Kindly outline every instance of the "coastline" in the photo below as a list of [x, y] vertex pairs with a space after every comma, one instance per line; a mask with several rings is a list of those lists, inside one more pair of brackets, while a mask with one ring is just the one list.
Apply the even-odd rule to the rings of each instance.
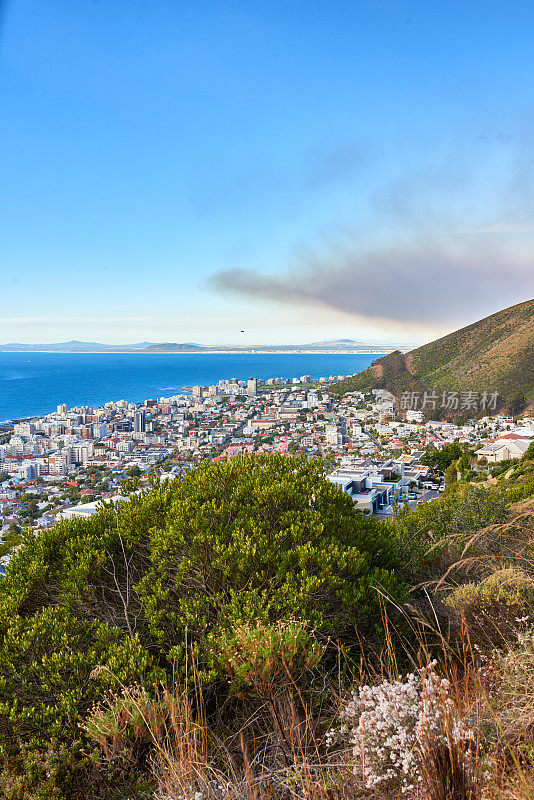
[[[122, 351], [105, 352], [5, 351], [0, 352], [0, 381], [0, 433], [4, 432], [18, 422], [31, 420], [51, 412], [59, 402], [67, 402], [70, 407], [87, 405], [98, 407], [117, 397], [133, 402], [141, 402], [147, 398], [189, 393], [188, 386], [200, 384], [209, 385], [222, 379], [234, 376], [242, 380], [252, 376], [266, 379], [274, 375], [287, 377], [311, 373], [313, 377], [343, 374], [353, 374], [364, 369], [382, 353], [378, 348], [375, 352], [335, 351], [287, 351], [281, 350], [264, 352], [222, 351], [140, 353], [157, 358], [121, 358]], [[183, 358], [171, 358], [181, 354]]]
[[241, 350], [222, 350], [180, 351], [167, 350], [153, 351], [139, 351], [117, 350], [100, 351], [96, 350], [78, 351], [31, 350], [0, 350], [0, 354], [5, 353], [31, 354], [36, 353], [56, 355], [81, 355], [85, 354], [98, 355], [230, 355], [307, 355], [383, 355], [395, 351], [387, 350], [374, 351], [366, 350], [269, 350]]

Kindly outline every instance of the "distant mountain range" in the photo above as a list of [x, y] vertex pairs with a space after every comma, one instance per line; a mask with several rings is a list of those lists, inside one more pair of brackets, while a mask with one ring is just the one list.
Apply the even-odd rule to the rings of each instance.
[[380, 353], [394, 351], [397, 345], [393, 344], [384, 345], [372, 344], [346, 339], [336, 339], [297, 345], [222, 345], [214, 346], [188, 342], [183, 343], [169, 342], [154, 343], [146, 342], [123, 345], [112, 345], [93, 342], [83, 342], [75, 340], [61, 343], [32, 344], [22, 343], [11, 343], [0, 345], [0, 352], [107, 352], [125, 352], [146, 353], [179, 352], [189, 353], [202, 352], [303, 352], [317, 351], [334, 352], [361, 352]]
[[0, 352], [89, 352], [114, 352], [118, 351], [133, 352], [143, 351], [152, 344], [148, 342], [126, 345], [110, 345], [93, 342], [84, 342], [72, 340], [67, 342], [57, 343], [30, 344], [26, 343], [11, 343], [0, 345]]
[[400, 399], [403, 392], [416, 392], [421, 402], [425, 391], [434, 391], [440, 394], [435, 412], [429, 404], [424, 412], [430, 417], [449, 416], [477, 416], [472, 411], [462, 407], [461, 396], [458, 409], [450, 408], [445, 411], [440, 409], [442, 393], [459, 392], [498, 393], [497, 409], [517, 414], [534, 408], [534, 299], [505, 309], [430, 343], [406, 353], [396, 350], [376, 360], [365, 370], [335, 385], [331, 390], [343, 394], [349, 391], [384, 388]]

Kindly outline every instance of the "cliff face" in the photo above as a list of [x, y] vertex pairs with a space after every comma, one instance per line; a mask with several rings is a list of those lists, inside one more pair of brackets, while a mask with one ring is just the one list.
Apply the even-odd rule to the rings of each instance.
[[[404, 391], [468, 392], [498, 394], [496, 409], [518, 414], [534, 407], [534, 299], [503, 310], [406, 354], [396, 351], [376, 360], [369, 368], [355, 376], [335, 385], [332, 390], [342, 394], [359, 389], [386, 388], [399, 398]], [[448, 409], [447, 416], [454, 415], [455, 409]]]

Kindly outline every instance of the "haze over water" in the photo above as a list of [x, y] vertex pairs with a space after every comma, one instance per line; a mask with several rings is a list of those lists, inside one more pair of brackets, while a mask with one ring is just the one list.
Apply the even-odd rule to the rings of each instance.
[[21, 417], [43, 415], [54, 410], [59, 403], [66, 403], [70, 407], [79, 405], [100, 406], [109, 401], [123, 399], [135, 402], [177, 394], [186, 386], [214, 384], [221, 379], [234, 377], [238, 379], [279, 377], [290, 378], [308, 374], [314, 379], [332, 374], [353, 374], [364, 369], [378, 356], [374, 354], [242, 354], [220, 353], [197, 354], [61, 353], [0, 353], [0, 422]]

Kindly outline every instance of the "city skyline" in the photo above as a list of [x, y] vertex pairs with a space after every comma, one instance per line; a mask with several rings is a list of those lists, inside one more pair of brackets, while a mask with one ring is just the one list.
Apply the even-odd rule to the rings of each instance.
[[81, 340], [122, 344], [139, 341], [197, 341], [218, 344], [281, 344], [344, 338], [376, 342], [423, 343], [533, 295], [534, 193], [532, 89], [528, 77], [534, 49], [529, 33], [534, 22], [534, 8], [528, 3], [451, 4], [433, 8], [421, 2], [243, 3], [94, 2], [53, 3], [10, 1], [1, 16], [0, 50], [1, 141], [3, 172], [0, 206], [2, 247], [0, 343]]

